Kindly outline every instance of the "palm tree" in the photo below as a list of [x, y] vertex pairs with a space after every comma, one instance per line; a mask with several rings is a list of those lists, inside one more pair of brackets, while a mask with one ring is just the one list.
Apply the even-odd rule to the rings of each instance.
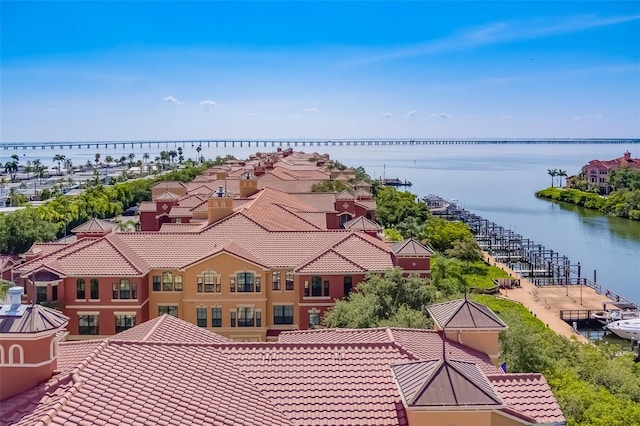
[[149, 153], [145, 152], [143, 155], [143, 159], [145, 166], [143, 169], [144, 170], [145, 168], [148, 173], [148, 164], [150, 157]]
[[552, 187], [554, 187], [554, 182], [555, 176], [559, 175], [558, 174], [558, 170], [556, 169], [548, 169], [548, 174], [551, 176], [552, 180]]
[[200, 154], [200, 153], [202, 149], [201, 145], [199, 145], [196, 149], [198, 156], [198, 162], [202, 162], [202, 160]]
[[178, 161], [181, 165], [184, 160], [183, 151], [182, 147], [178, 147], [177, 152], [178, 150]]
[[171, 162], [172, 166], [175, 162], [175, 160], [178, 155], [177, 151], [173, 150], [170, 150], [169, 153], [168, 152]]
[[134, 153], [130, 153], [128, 156], [129, 163], [129, 167], [131, 168], [133, 164], [133, 160], [135, 159], [135, 155]]
[[73, 164], [71, 159], [65, 159], [64, 163], [67, 174], [72, 174], [74, 173]]
[[6, 173], [9, 173], [11, 181], [13, 182], [17, 173], [18, 169], [18, 165], [16, 161], [12, 160], [5, 163], [4, 169]]
[[112, 156], [108, 155], [105, 157], [105, 161], [107, 165], [107, 167], [105, 173], [105, 177], [108, 177], [108, 169], [110, 165], [114, 160]]
[[96, 153], [95, 156], [95, 160], [94, 160], [96, 164], [96, 168], [98, 167], [100, 160], [101, 155], [100, 153]]
[[562, 182], [562, 177], [567, 177], [567, 174], [565, 170], [558, 169], [558, 175], [560, 179], [559, 186], [559, 187], [563, 187]]
[[65, 161], [66, 158], [65, 155], [61, 154], [57, 154], [53, 157], [53, 161], [58, 163], [57, 169], [59, 174], [61, 173], [61, 163]]

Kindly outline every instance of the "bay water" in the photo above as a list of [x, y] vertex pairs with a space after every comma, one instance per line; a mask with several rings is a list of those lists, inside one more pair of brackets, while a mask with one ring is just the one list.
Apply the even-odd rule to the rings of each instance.
[[[569, 258], [572, 264], [581, 263], [583, 276], [593, 279], [593, 270], [597, 271], [597, 283], [640, 304], [640, 222], [607, 216], [597, 212], [568, 204], [538, 199], [534, 195], [535, 191], [551, 186], [551, 176], [547, 174], [548, 169], [563, 169], [570, 175], [577, 174], [583, 165], [594, 159], [608, 160], [620, 157], [628, 150], [635, 157], [640, 157], [640, 144], [491, 144], [487, 145], [309, 146], [293, 148], [309, 152], [329, 153], [333, 159], [352, 167], [362, 166], [374, 178], [385, 177], [411, 181], [413, 185], [406, 189], [420, 198], [431, 193], [450, 200], [455, 199], [460, 206], [482, 217], [512, 230]], [[62, 153], [77, 165], [93, 162], [96, 153], [100, 153], [102, 162], [108, 154], [116, 158], [134, 153], [139, 160], [146, 151], [152, 160], [163, 150], [174, 150], [183, 145], [185, 158], [196, 158], [195, 144], [154, 144], [146, 145], [133, 144], [130, 148], [107, 146], [75, 148], [0, 150], [3, 163], [13, 152], [20, 155], [22, 165], [37, 158], [51, 167], [54, 154]], [[229, 155], [244, 158], [258, 151], [264, 152], [276, 149], [271, 147], [209, 146], [202, 144], [202, 155], [206, 158]]]

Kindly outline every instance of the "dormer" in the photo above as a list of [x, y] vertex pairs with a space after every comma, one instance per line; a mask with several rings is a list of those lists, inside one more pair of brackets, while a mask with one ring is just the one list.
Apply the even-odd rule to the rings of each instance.
[[213, 223], [233, 213], [233, 198], [228, 195], [221, 185], [216, 192], [212, 193], [210, 197], [207, 201], [207, 219], [208, 223]]
[[462, 299], [430, 305], [427, 310], [434, 321], [434, 330], [443, 330], [447, 339], [452, 340], [481, 352], [487, 354], [495, 365], [499, 365], [500, 348], [498, 339], [499, 332], [507, 329], [507, 325], [488, 307], [479, 303], [470, 300]]
[[40, 305], [21, 305], [21, 297], [24, 292], [23, 287], [15, 286], [8, 289], [9, 304], [0, 306], [0, 375], [2, 382], [0, 389], [0, 400], [4, 400], [27, 390], [52, 377], [57, 367], [57, 355], [58, 351], [57, 332], [67, 325], [69, 319], [56, 310], [47, 308]]

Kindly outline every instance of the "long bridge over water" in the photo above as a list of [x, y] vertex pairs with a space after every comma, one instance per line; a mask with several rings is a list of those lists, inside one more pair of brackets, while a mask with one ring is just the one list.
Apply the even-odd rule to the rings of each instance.
[[634, 138], [586, 139], [565, 139], [559, 138], [553, 139], [457, 139], [452, 139], [209, 139], [187, 140], [147, 140], [125, 141], [60, 141], [38, 142], [0, 142], [0, 150], [5, 151], [15, 150], [40, 149], [108, 148], [147, 147], [167, 148], [174, 147], [265, 147], [350, 146], [443, 145], [524, 144], [631, 144], [640, 143], [640, 139]]

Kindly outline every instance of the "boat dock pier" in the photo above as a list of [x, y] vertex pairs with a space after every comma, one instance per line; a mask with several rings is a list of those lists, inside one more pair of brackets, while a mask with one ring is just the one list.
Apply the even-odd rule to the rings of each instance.
[[552, 316], [563, 323], [583, 322], [592, 318], [592, 313], [603, 309], [640, 308], [637, 304], [614, 292], [603, 287], [596, 282], [595, 270], [593, 280], [583, 276], [580, 262], [572, 263], [568, 257], [459, 207], [455, 204], [434, 195], [423, 198], [433, 214], [449, 220], [460, 220], [468, 225], [485, 255], [485, 262], [500, 267], [514, 277], [520, 278], [521, 287], [517, 289], [502, 289], [501, 293], [505, 296], [522, 303], [549, 325]]

